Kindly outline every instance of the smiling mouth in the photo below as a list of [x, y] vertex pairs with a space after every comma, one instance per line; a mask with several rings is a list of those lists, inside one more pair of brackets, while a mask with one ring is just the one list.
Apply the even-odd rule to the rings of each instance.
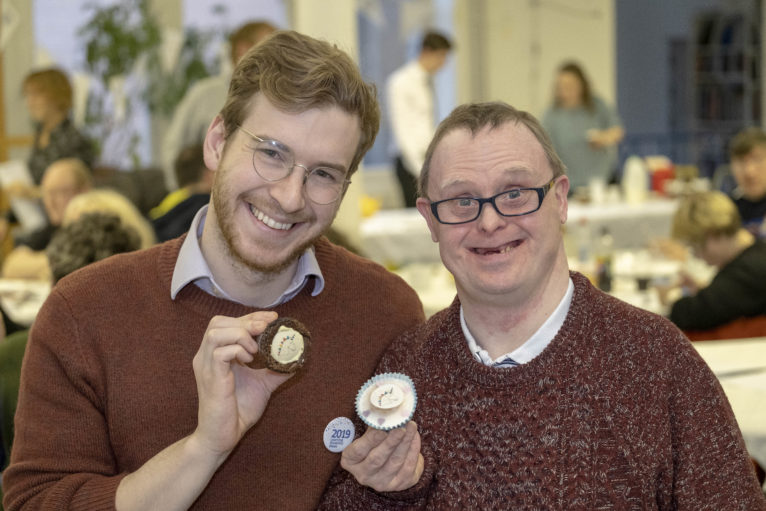
[[522, 244], [522, 240], [516, 240], [514, 241], [498, 247], [488, 248], [482, 248], [480, 247], [472, 248], [471, 251], [476, 254], [481, 255], [506, 254], [512, 250]]
[[253, 215], [260, 221], [269, 227], [274, 229], [281, 230], [288, 230], [293, 227], [294, 223], [280, 223], [268, 216], [264, 213], [257, 209], [253, 205], [249, 205], [250, 210]]

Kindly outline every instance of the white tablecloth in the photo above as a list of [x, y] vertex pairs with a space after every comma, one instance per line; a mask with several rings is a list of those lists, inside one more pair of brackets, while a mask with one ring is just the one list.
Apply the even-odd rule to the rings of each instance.
[[51, 287], [50, 283], [41, 281], [14, 279], [0, 279], [0, 303], [4, 312], [17, 324], [27, 327], [31, 326], [40, 308], [50, 292]]
[[425, 220], [415, 208], [405, 208], [403, 209], [381, 210], [371, 217], [362, 220], [360, 227], [362, 242], [362, 249], [367, 256], [376, 261], [387, 266], [399, 267], [408, 263], [429, 262], [440, 262], [438, 247], [432, 240]]
[[749, 453], [761, 466], [766, 467], [766, 338], [756, 338], [752, 339], [695, 342], [694, 346], [718, 378], [729, 400], [743, 435]]
[[608, 229], [614, 240], [614, 248], [644, 248], [652, 238], [669, 237], [673, 216], [679, 203], [676, 199], [657, 198], [636, 204], [629, 204], [620, 202], [599, 204], [584, 204], [569, 200], [568, 217], [566, 225], [567, 233], [576, 238], [583, 236], [595, 239], [604, 227]]

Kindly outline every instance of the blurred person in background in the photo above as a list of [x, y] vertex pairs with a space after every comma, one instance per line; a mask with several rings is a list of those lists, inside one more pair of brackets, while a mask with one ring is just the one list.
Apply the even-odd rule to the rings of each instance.
[[395, 167], [396, 175], [399, 182], [405, 207], [414, 207], [417, 194], [417, 182], [428, 145], [436, 127], [436, 99], [433, 84], [433, 77], [444, 65], [452, 45], [451, 41], [441, 33], [430, 31], [423, 36], [418, 57], [397, 70], [387, 80], [387, 93], [388, 115], [396, 148]]
[[209, 202], [214, 173], [207, 168], [204, 161], [203, 148], [201, 143], [186, 147], [182, 150], [175, 162], [175, 174], [179, 188], [168, 194], [158, 206], [152, 209], [149, 213], [158, 241], [162, 242], [179, 236], [187, 232], [197, 211]]
[[[165, 174], [167, 190], [172, 191], [180, 187], [175, 174], [175, 162], [183, 148], [195, 144], [201, 144], [211, 122], [223, 106], [226, 99], [232, 71], [228, 70], [212, 76], [199, 80], [190, 87], [176, 108], [164, 139], [162, 148], [163, 170]], [[234, 30], [229, 37], [231, 63], [235, 65], [248, 50], [276, 31], [276, 27], [265, 20], [256, 20], [245, 23]]]
[[766, 132], [757, 127], [752, 127], [739, 132], [730, 143], [729, 150], [732, 173], [737, 185], [732, 194], [744, 226], [747, 230], [759, 238], [766, 239]]
[[66, 225], [73, 222], [86, 213], [95, 212], [113, 213], [120, 217], [124, 224], [133, 228], [139, 235], [141, 242], [141, 248], [148, 248], [156, 244], [157, 240], [152, 226], [148, 219], [143, 215], [133, 202], [120, 192], [109, 188], [96, 188], [81, 194], [71, 200], [64, 213], [63, 224]]
[[17, 237], [16, 244], [27, 246], [33, 250], [44, 250], [52, 236], [62, 223], [65, 210], [69, 203], [74, 197], [91, 189], [92, 185], [92, 171], [82, 160], [72, 157], [54, 161], [46, 170], [42, 178], [40, 187], [43, 205], [48, 221], [47, 225], [36, 231]]
[[587, 187], [592, 180], [599, 180], [606, 184], [613, 179], [617, 163], [616, 145], [625, 137], [622, 123], [616, 111], [595, 94], [581, 66], [574, 62], [566, 62], [559, 67], [555, 81], [553, 103], [545, 113], [543, 119], [543, 126], [550, 135], [557, 152], [566, 166], [571, 185], [570, 193], [581, 187]]
[[[691, 275], [682, 274], [678, 283], [684, 290], [685, 296], [672, 303], [669, 318], [683, 331], [708, 330], [745, 318], [766, 317], [766, 241], [756, 239], [742, 224], [737, 208], [730, 198], [721, 192], [712, 191], [695, 194], [682, 199], [674, 216], [672, 228], [672, 237], [690, 247], [694, 255], [717, 269], [717, 273], [707, 286], [701, 287]], [[668, 303], [672, 287], [659, 287], [661, 301]], [[755, 335], [766, 335], [766, 328], [764, 331], [751, 333]]]
[[34, 141], [28, 161], [28, 167], [35, 185], [40, 185], [43, 174], [49, 165], [57, 160], [68, 157], [78, 158], [90, 169], [95, 162], [95, 148], [91, 141], [81, 134], [70, 119], [73, 97], [72, 87], [66, 75], [59, 69], [52, 68], [30, 73], [23, 81], [23, 93], [28, 111], [35, 125]]
[[92, 185], [91, 172], [82, 161], [76, 158], [65, 158], [52, 163], [44, 173], [40, 187], [45, 210], [49, 224], [37, 230], [18, 237], [16, 241], [16, 246], [7, 256], [3, 262], [2, 271], [3, 278], [49, 280], [49, 268], [44, 251], [56, 231], [61, 227], [67, 206], [75, 197], [88, 191]]

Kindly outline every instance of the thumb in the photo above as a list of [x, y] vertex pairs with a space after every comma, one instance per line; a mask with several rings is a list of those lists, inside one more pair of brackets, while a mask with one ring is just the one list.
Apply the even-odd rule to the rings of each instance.
[[263, 369], [262, 377], [261, 379], [264, 385], [268, 391], [270, 393], [274, 392], [278, 387], [292, 377], [294, 373], [281, 373], [277, 372], [267, 369]]

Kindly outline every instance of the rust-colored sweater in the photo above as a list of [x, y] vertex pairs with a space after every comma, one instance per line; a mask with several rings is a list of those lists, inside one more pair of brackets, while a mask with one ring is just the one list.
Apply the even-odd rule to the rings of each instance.
[[513, 368], [490, 368], [476, 361], [470, 353], [460, 325], [458, 300], [414, 331], [400, 338], [384, 356], [378, 371], [402, 371], [413, 378], [419, 398], [414, 418], [421, 432], [426, 471], [417, 486], [403, 492], [380, 494], [358, 485], [347, 472], [338, 469], [320, 509], [350, 511], [421, 510], [690, 510], [766, 510], [766, 506], [729, 405], [717, 380], [682, 334], [667, 320], [625, 304], [595, 289], [581, 274], [572, 273], [575, 289], [570, 310], [559, 332], [545, 350], [529, 363]]
[[[163, 449], [193, 431], [197, 423], [197, 391], [191, 363], [210, 319], [215, 315], [240, 316], [255, 310], [208, 294], [193, 285], [186, 286], [173, 302], [170, 298], [170, 282], [182, 238], [143, 251], [115, 257], [82, 269], [59, 282], [38, 315], [30, 336], [22, 373], [12, 461], [3, 478], [6, 510], [111, 510], [119, 481]], [[312, 298], [310, 285], [290, 301], [275, 308], [280, 316], [292, 316], [306, 325], [312, 334], [312, 351], [305, 367], [273, 394], [263, 417], [245, 436], [212, 479], [192, 509], [219, 510], [313, 510], [341, 455], [327, 451], [322, 440], [327, 423], [338, 416], [353, 417], [354, 395], [374, 369], [387, 345], [405, 330], [423, 321], [422, 307], [414, 291], [399, 278], [380, 266], [322, 240], [316, 245], [316, 254], [326, 282], [323, 292]]]

